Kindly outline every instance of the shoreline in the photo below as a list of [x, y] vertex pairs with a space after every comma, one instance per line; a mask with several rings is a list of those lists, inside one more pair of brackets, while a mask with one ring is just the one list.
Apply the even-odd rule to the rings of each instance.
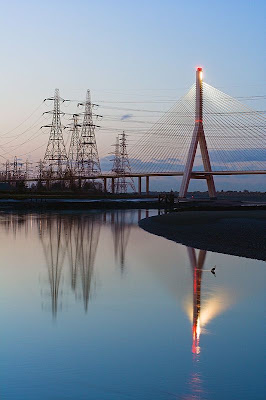
[[27, 196], [20, 195], [14, 196], [0, 197], [0, 211], [12, 211], [23, 210], [27, 211], [66, 210], [78, 210], [121, 209], [166, 209], [174, 211], [204, 211], [223, 210], [262, 209], [266, 210], [266, 201], [246, 200], [228, 200], [190, 199], [174, 203], [172, 206], [159, 202], [157, 197], [151, 196], [152, 197], [144, 196], [139, 197], [119, 196], [114, 197], [112, 196], [101, 196], [87, 197], [83, 196], [71, 197], [64, 197], [55, 195], [47, 196]]
[[139, 222], [139, 226], [148, 232], [165, 238], [187, 246], [219, 253], [266, 261], [266, 210], [243, 209], [230, 211], [225, 210], [209, 211], [195, 211], [175, 212], [159, 216], [143, 219]]

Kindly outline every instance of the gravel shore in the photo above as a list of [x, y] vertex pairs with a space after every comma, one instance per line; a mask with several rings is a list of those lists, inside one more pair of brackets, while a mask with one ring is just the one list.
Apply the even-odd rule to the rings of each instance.
[[229, 254], [238, 256], [266, 261], [266, 210], [237, 210], [235, 211], [198, 211], [176, 212], [168, 214], [144, 219], [139, 222], [140, 227], [149, 232], [188, 246], [220, 253]]

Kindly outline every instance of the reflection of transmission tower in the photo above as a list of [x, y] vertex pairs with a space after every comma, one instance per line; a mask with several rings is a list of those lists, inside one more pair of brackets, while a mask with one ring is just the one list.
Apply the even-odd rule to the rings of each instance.
[[75, 217], [71, 222], [65, 221], [66, 225], [66, 246], [71, 272], [71, 284], [72, 288], [76, 293], [78, 289], [77, 285], [79, 275], [81, 280], [82, 294], [85, 310], [87, 310], [90, 297], [92, 276], [93, 276], [93, 270], [98, 244], [100, 232], [100, 223], [98, 223], [92, 214], [89, 218], [85, 218], [82, 216]]
[[70, 267], [71, 277], [71, 286], [74, 292], [76, 289], [77, 277], [78, 267], [77, 253], [79, 238], [80, 236], [79, 231], [79, 225], [76, 220], [77, 219], [71, 219], [66, 228], [66, 248]]
[[85, 109], [83, 121], [81, 131], [79, 143], [78, 160], [78, 164], [79, 174], [82, 176], [92, 176], [96, 174], [101, 172], [99, 157], [97, 147], [95, 135], [95, 129], [96, 125], [93, 124], [92, 111], [92, 106], [90, 95], [90, 91], [88, 90], [85, 104]]
[[131, 172], [127, 149], [127, 144], [124, 130], [120, 137], [118, 137], [116, 142], [113, 163], [112, 171], [116, 176], [114, 184], [114, 193], [126, 193], [129, 185], [134, 193], [136, 191], [134, 181], [132, 177], [126, 177], [126, 174]]
[[133, 214], [131, 215], [132, 217], [131, 221], [126, 221], [126, 212], [120, 211], [115, 213], [112, 213], [111, 218], [111, 226], [113, 234], [114, 242], [114, 249], [115, 259], [119, 259], [121, 270], [123, 272], [125, 264], [125, 259], [126, 249], [129, 239], [131, 228], [133, 221]]
[[[54, 317], [56, 317], [58, 308], [58, 301], [60, 282], [65, 254], [65, 247], [63, 243], [64, 234], [63, 227], [63, 222], [61, 217], [57, 215], [56, 219], [52, 219], [49, 217], [46, 221], [40, 220], [40, 237], [43, 247], [46, 261], [48, 269], [48, 275], [50, 287], [52, 307], [52, 313]], [[46, 226], [44, 225], [46, 222]]]
[[100, 233], [100, 223], [99, 225], [92, 215], [90, 218], [85, 220], [81, 220], [80, 239], [78, 251], [78, 259], [81, 277], [83, 298], [85, 311], [87, 311], [91, 288], [91, 284], [95, 259], [97, 250]]
[[56, 88], [54, 98], [50, 98], [46, 100], [54, 100], [54, 105], [52, 123], [51, 125], [46, 125], [43, 127], [50, 127], [51, 129], [49, 139], [44, 158], [44, 162], [48, 162], [49, 167], [47, 172], [61, 176], [64, 168], [67, 166], [67, 162], [68, 160], [65, 146], [63, 137], [61, 121], [60, 114], [61, 116], [60, 107], [60, 101], [62, 100], [59, 95], [59, 89]]
[[71, 170], [72, 174], [74, 174], [76, 170], [77, 166], [78, 153], [79, 147], [79, 129], [80, 125], [78, 123], [78, 114], [74, 114], [73, 117], [73, 125], [71, 128], [71, 138], [70, 143], [68, 156], [69, 162], [69, 166]]
[[200, 351], [199, 342], [201, 330], [200, 320], [201, 302], [201, 290], [202, 272], [206, 256], [206, 250], [200, 250], [198, 258], [197, 260], [195, 249], [188, 247], [188, 253], [190, 261], [191, 266], [193, 271], [193, 308], [192, 331], [192, 352], [195, 354], [199, 354]]

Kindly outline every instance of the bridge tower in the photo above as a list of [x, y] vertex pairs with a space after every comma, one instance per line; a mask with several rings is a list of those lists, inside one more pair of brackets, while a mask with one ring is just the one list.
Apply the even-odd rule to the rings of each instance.
[[[203, 122], [203, 89], [202, 68], [198, 67], [196, 73], [196, 96], [195, 119], [195, 124], [192, 137], [184, 172], [182, 181], [179, 193], [179, 198], [185, 198], [186, 196], [189, 184], [190, 181], [198, 143], [200, 144], [200, 149], [203, 163], [204, 171], [207, 172], [211, 172], [211, 165], [204, 131]], [[214, 180], [212, 175], [202, 177], [207, 180], [207, 185], [210, 198], [216, 198], [216, 193]]]

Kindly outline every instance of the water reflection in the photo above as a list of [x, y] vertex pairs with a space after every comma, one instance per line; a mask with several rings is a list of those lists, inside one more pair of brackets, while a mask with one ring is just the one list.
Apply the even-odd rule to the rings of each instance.
[[[174, 359], [179, 368], [184, 369], [183, 381], [172, 382], [171, 393], [176, 393], [176, 398], [191, 399], [210, 398], [208, 377], [217, 372], [212, 368], [206, 368], [206, 355], [213, 339], [208, 333], [218, 336], [226, 326], [226, 319], [215, 325], [218, 316], [225, 315], [246, 297], [250, 298], [263, 285], [260, 274], [250, 273], [246, 264], [236, 257], [230, 259], [240, 269], [228, 268], [222, 263], [230, 257], [179, 245], [144, 232], [137, 227], [138, 220], [149, 215], [147, 210], [119, 211], [66, 214], [0, 214], [0, 231], [2, 235], [11, 235], [5, 243], [23, 239], [28, 252], [34, 252], [35, 245], [37, 267], [45, 278], [40, 280], [41, 292], [48, 293], [49, 309], [48, 320], [51, 313], [60, 323], [51, 325], [60, 327], [72, 319], [76, 321], [75, 334], [82, 342], [88, 360], [100, 359], [109, 375], [119, 382], [118, 389], [122, 384], [117, 377], [121, 373], [121, 381], [129, 380], [130, 374], [122, 375], [126, 369], [139, 381], [142, 375], [148, 380], [148, 372], [154, 365], [160, 370], [157, 377], [154, 366], [152, 374], [158, 378], [151, 382], [152, 387], [156, 386], [165, 372], [166, 359], [154, 358], [163, 346], [165, 354], [169, 346], [169, 360]], [[21, 258], [22, 268], [15, 271], [12, 279], [20, 282], [25, 266]], [[83, 324], [93, 345], [85, 341], [79, 324]], [[212, 348], [212, 354], [218, 357], [220, 349], [216, 341]], [[231, 339], [228, 335], [222, 349], [227, 353]], [[246, 321], [246, 308], [239, 307], [238, 314], [243, 313], [242, 321]], [[168, 335], [172, 330], [176, 339], [172, 346]], [[112, 375], [116, 361], [117, 354], [119, 374]], [[45, 322], [42, 327], [48, 326], [47, 313], [41, 312]], [[40, 309], [40, 287], [35, 301]], [[217, 262], [216, 278], [210, 271]], [[90, 374], [97, 368], [98, 363], [92, 363]], [[165, 376], [165, 382], [170, 381], [170, 369]], [[78, 347], [68, 354], [75, 358]], [[145, 360], [153, 359], [145, 370]], [[72, 310], [68, 309], [70, 292]], [[73, 343], [71, 336], [64, 343]], [[141, 376], [137, 376], [138, 369], [143, 369]], [[235, 338], [240, 336], [235, 326]], [[106, 378], [99, 369], [101, 380]], [[231, 346], [230, 351], [236, 351], [235, 346]], [[31, 269], [31, 277], [37, 270]], [[110, 352], [113, 345], [115, 354]], [[78, 343], [75, 335], [73, 342]], [[182, 364], [186, 357], [189, 361]], [[83, 373], [79, 368], [78, 376]], [[246, 274], [237, 273], [246, 270]], [[67, 335], [62, 329], [61, 335]], [[156, 343], [156, 334], [160, 339]], [[152, 394], [149, 398], [157, 398]], [[97, 394], [96, 398], [104, 398]], [[164, 311], [158, 312], [159, 307]]]
[[[134, 213], [117, 211], [97, 213], [70, 215], [63, 215], [59, 214], [53, 215], [46, 214], [37, 216], [18, 214], [6, 214], [0, 221], [7, 233], [12, 233], [15, 239], [18, 232], [22, 233], [27, 237], [28, 231], [37, 228], [40, 241], [41, 242], [48, 273], [48, 280], [50, 288], [51, 310], [53, 317], [56, 317], [58, 310], [62, 310], [63, 289], [61, 287], [63, 271], [69, 264], [71, 289], [78, 297], [81, 290], [84, 306], [84, 310], [87, 311], [91, 294], [94, 273], [94, 265], [102, 226], [107, 226], [111, 227], [115, 259], [119, 264], [122, 272], [125, 270], [126, 250], [130, 235], [131, 228], [136, 222], [134, 219]], [[142, 210], [138, 211], [138, 220], [142, 218]], [[96, 291], [96, 281], [93, 286]], [[148, 215], [147, 210], [144, 215]]]
[[197, 260], [195, 249], [193, 248], [187, 247], [187, 249], [191, 266], [193, 275], [193, 303], [192, 326], [192, 354], [200, 354], [200, 348], [199, 344], [201, 329], [200, 323], [201, 301], [201, 288], [202, 272], [206, 256], [206, 250], [200, 250], [199, 253]]
[[58, 300], [61, 276], [63, 267], [67, 258], [70, 269], [71, 281], [71, 288], [76, 294], [78, 290], [77, 283], [78, 277], [80, 277], [83, 301], [85, 311], [87, 311], [90, 294], [94, 263], [100, 234], [101, 223], [93, 214], [89, 219], [79, 215], [75, 218], [67, 218], [59, 215], [54, 218], [48, 217], [43, 217], [38, 221], [39, 229], [39, 236], [42, 244], [47, 266], [50, 286], [52, 309], [52, 314], [56, 316], [58, 309]]
[[111, 227], [113, 235], [115, 260], [118, 261], [122, 272], [124, 271], [125, 266], [125, 262], [126, 250], [129, 239], [131, 229], [133, 222], [133, 214], [130, 214], [128, 219], [126, 214], [121, 212], [111, 213]]
[[[80, 289], [82, 294], [84, 309], [87, 310], [91, 292], [94, 273], [94, 266], [102, 227], [109, 227], [113, 238], [113, 251], [115, 259], [123, 272], [126, 264], [126, 253], [132, 227], [142, 218], [149, 216], [149, 210], [125, 211], [116, 210], [108, 212], [99, 212], [84, 214], [42, 214], [38, 215], [24, 214], [3, 214], [0, 218], [0, 225], [4, 227], [5, 233], [11, 233], [15, 239], [18, 233], [26, 237], [37, 227], [39, 237], [45, 258], [48, 274], [53, 315], [57, 315], [58, 307], [63, 270], [69, 268], [70, 274], [69, 284], [72, 291], [78, 296]], [[202, 282], [203, 272], [208, 273], [209, 277], [216, 278], [210, 273], [212, 265], [208, 265], [208, 269], [203, 268], [206, 261], [207, 251], [187, 247], [187, 255], [192, 273], [193, 291], [192, 298], [188, 292], [184, 293], [185, 301], [185, 310], [192, 324], [192, 354], [200, 354], [200, 336], [209, 321], [227, 309], [233, 301], [233, 297], [226, 289], [214, 286], [214, 291], [211, 283], [204, 294], [204, 298], [202, 301]], [[96, 291], [96, 281], [93, 285]], [[166, 274], [165, 278], [169, 279]]]
[[48, 271], [48, 277], [50, 286], [51, 302], [52, 306], [51, 307], [53, 316], [55, 317], [57, 313], [58, 309], [58, 301], [59, 291], [63, 265], [65, 257], [66, 247], [64, 243], [65, 239], [64, 234], [64, 225], [60, 216], [56, 219], [44, 219], [40, 220], [38, 225], [39, 231], [39, 237], [41, 241], [46, 262]]

